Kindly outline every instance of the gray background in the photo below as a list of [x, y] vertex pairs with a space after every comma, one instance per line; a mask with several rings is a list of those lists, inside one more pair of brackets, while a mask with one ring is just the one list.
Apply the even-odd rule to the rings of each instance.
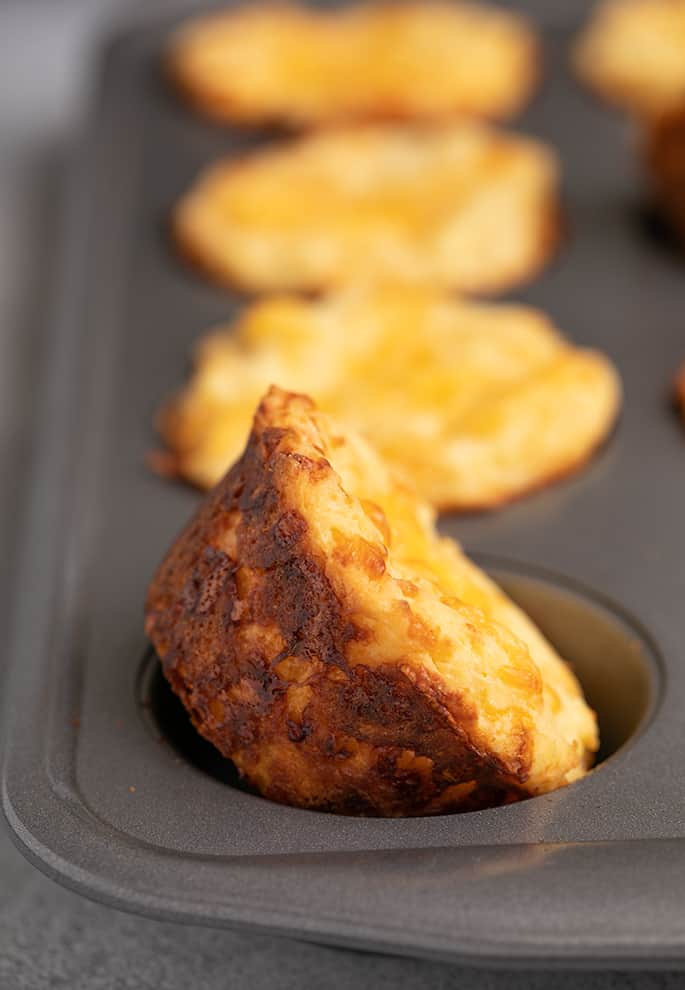
[[[340, 987], [531, 988], [626, 987], [667, 988], [684, 985], [685, 978], [675, 974], [515, 974], [463, 970], [443, 965], [371, 956], [268, 938], [180, 927], [127, 916], [86, 901], [48, 881], [23, 861], [4, 832], [0, 832], [0, 990], [53, 987], [84, 988], [187, 988], [331, 986]], [[62, 165], [66, 148], [84, 113], [97, 33], [120, 4], [115, 0], [6, 0], [0, 4], [0, 460], [3, 482], [0, 488], [0, 556], [5, 566], [1, 569], [0, 620], [5, 628], [15, 545], [21, 517], [21, 495], [30, 456], [32, 390], [50, 298], [51, 272], [57, 247]], [[535, 5], [548, 16], [553, 5], [540, 0]], [[554, 5], [554, 11], [574, 5], [568, 0]]]

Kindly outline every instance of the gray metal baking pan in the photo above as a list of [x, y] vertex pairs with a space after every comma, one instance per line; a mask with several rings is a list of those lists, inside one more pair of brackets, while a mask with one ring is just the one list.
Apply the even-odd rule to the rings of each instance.
[[40, 389], [41, 427], [28, 507], [26, 550], [17, 583], [2, 788], [3, 809], [17, 843], [35, 864], [61, 882], [116, 907], [177, 920], [248, 928], [367, 949], [497, 965], [674, 966], [685, 961], [685, 652], [685, 436], [668, 404], [667, 383], [685, 353], [685, 264], [644, 218], [640, 179], [625, 126], [577, 88], [567, 69], [567, 43], [585, 7], [547, 4], [547, 79], [521, 126], [556, 143], [564, 163], [567, 237], [554, 264], [520, 296], [545, 308], [573, 339], [606, 349], [621, 370], [627, 399], [619, 429], [587, 471], [493, 515], [443, 518], [442, 525], [491, 569], [575, 665], [600, 716], [604, 760], [587, 778], [561, 791], [515, 805], [468, 814], [396, 821], [346, 818], [277, 806], [241, 789], [226, 765], [194, 733], [160, 677], [143, 635], [141, 611], [146, 584], [163, 551], [198, 501], [197, 494], [154, 477], [145, 466], [156, 405], [182, 381], [194, 340], [240, 303], [183, 267], [168, 248], [165, 224], [170, 206], [206, 160], [271, 138], [228, 132], [194, 117], [166, 90], [158, 70], [159, 55], [174, 18], [165, 15], [118, 37], [106, 50], [98, 100], [73, 179], [64, 272]]

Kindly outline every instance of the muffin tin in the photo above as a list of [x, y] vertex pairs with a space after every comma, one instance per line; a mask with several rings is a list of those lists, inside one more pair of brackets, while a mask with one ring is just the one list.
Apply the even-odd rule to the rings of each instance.
[[193, 343], [208, 326], [229, 316], [240, 303], [179, 264], [168, 247], [168, 210], [202, 164], [221, 153], [238, 153], [272, 136], [225, 131], [194, 117], [164, 88], [158, 58], [175, 18], [167, 15], [118, 37], [107, 49], [97, 105], [73, 175], [65, 263], [45, 367], [35, 471], [29, 494], [26, 549], [17, 585], [2, 794], [4, 811], [19, 846], [40, 868], [71, 887], [121, 908], [184, 921], [244, 927], [361, 948], [492, 964], [673, 965], [685, 959], [685, 773], [685, 660], [683, 642], [685, 590], [685, 435], [667, 401], [670, 375], [685, 356], [685, 266], [645, 214], [629, 132], [577, 86], [566, 69], [568, 46], [582, 6], [545, 5], [547, 79], [520, 127], [557, 145], [564, 165], [567, 239], [543, 277], [516, 295], [544, 308], [574, 341], [603, 348], [619, 366], [627, 393], [621, 424], [604, 450], [577, 476], [491, 515], [442, 518], [442, 529], [458, 538], [530, 614], [576, 668], [601, 721], [603, 760], [585, 779], [563, 790], [507, 807], [468, 814], [399, 820], [354, 819], [278, 806], [241, 789], [226, 763], [196, 735], [159, 673], [142, 633], [142, 602], [152, 570], [200, 496], [152, 475], [144, 462], [155, 441], [152, 422], [159, 401], [182, 382]]

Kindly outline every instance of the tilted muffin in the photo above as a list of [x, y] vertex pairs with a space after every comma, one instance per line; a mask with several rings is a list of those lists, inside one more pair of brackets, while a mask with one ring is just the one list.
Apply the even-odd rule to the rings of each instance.
[[248, 4], [192, 19], [173, 36], [167, 56], [168, 71], [181, 92], [201, 111], [220, 120], [242, 124], [286, 123], [297, 127], [361, 119], [419, 119], [462, 114], [504, 119], [517, 111], [528, 100], [538, 73], [538, 44], [531, 28], [521, 16], [483, 5], [431, 1], [355, 4], [328, 11], [292, 5]]
[[324, 290], [362, 281], [424, 284], [476, 293], [499, 291], [532, 277], [546, 262], [556, 242], [558, 217], [557, 164], [553, 152], [541, 143], [470, 122], [441, 127], [365, 127], [326, 132], [272, 145], [248, 155], [219, 162], [203, 172], [173, 211], [173, 234], [182, 254], [219, 282], [251, 292], [282, 290]]
[[589, 24], [581, 36], [575, 51], [575, 62], [580, 75], [606, 99], [639, 116], [658, 116], [685, 104], [685, 0], [603, 0], [598, 6]]
[[423, 497], [438, 507], [463, 510], [492, 508], [581, 468], [612, 428], [620, 403], [620, 384], [614, 368], [603, 354], [571, 346], [540, 312], [527, 306], [465, 302], [431, 290], [395, 288], [368, 290], [357, 289], [315, 301], [289, 296], [267, 298], [243, 310], [233, 325], [217, 329], [200, 343], [190, 384], [163, 410], [159, 424], [168, 449], [164, 468], [204, 488], [215, 484], [242, 451], [257, 401], [272, 382], [312, 395], [322, 408], [358, 429]]
[[451, 541], [437, 536], [431, 510], [400, 485], [367, 443], [318, 411], [309, 398], [272, 388], [259, 406], [246, 450], [173, 545], [149, 587], [145, 628], [162, 662], [164, 673], [188, 710], [194, 724], [263, 796], [292, 805], [351, 814], [402, 816], [472, 809], [548, 792], [582, 776], [598, 746], [596, 722], [573, 675], [529, 620]]

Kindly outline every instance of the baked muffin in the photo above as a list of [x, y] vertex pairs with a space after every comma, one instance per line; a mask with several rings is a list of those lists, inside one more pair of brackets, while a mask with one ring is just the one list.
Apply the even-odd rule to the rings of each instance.
[[429, 285], [472, 293], [496, 292], [532, 278], [549, 257], [557, 236], [557, 163], [553, 152], [540, 142], [500, 132], [481, 124], [463, 123], [442, 127], [366, 127], [327, 132], [272, 145], [239, 159], [229, 158], [204, 171], [173, 211], [173, 232], [180, 252], [217, 281], [249, 292], [326, 290], [360, 282], [387, 282]]
[[547, 792], [583, 776], [598, 745], [596, 722], [573, 675], [524, 614], [449, 540], [437, 536], [431, 510], [402, 486], [366, 442], [319, 411], [309, 398], [272, 388], [259, 406], [246, 449], [170, 549], [151, 584], [146, 605], [146, 629], [172, 687], [184, 703], [196, 728], [232, 762], [252, 787], [267, 798], [298, 806], [347, 814], [403, 816], [473, 809]]
[[575, 50], [575, 63], [580, 74], [602, 97], [640, 117], [659, 116], [685, 104], [685, 0], [603, 0], [597, 7]]
[[197, 351], [195, 369], [188, 386], [164, 409], [158, 421], [169, 453], [164, 462], [166, 469], [205, 489], [218, 481], [243, 448], [257, 401], [272, 382], [313, 395], [325, 411], [335, 414], [367, 436], [392, 465], [394, 471], [436, 507], [459, 510], [492, 508], [581, 468], [610, 431], [620, 405], [620, 385], [614, 368], [603, 354], [571, 346], [540, 312], [525, 306], [459, 301], [432, 290], [406, 288], [353, 290], [318, 300], [276, 295], [244, 309], [233, 325], [217, 329], [202, 341]]
[[677, 236], [685, 241], [685, 0], [605, 0], [598, 7], [576, 50], [576, 62], [581, 75], [605, 98], [629, 112], [637, 123], [643, 160], [652, 201]]
[[256, 125], [276, 122], [298, 127], [370, 119], [410, 120], [463, 115], [503, 119], [517, 112], [530, 96], [538, 71], [538, 44], [532, 29], [521, 16], [495, 8], [468, 3], [424, 2], [355, 4], [328, 11], [293, 5], [250, 4], [197, 17], [182, 27], [172, 38], [167, 57], [168, 73], [181, 92], [203, 113], [225, 122]]

